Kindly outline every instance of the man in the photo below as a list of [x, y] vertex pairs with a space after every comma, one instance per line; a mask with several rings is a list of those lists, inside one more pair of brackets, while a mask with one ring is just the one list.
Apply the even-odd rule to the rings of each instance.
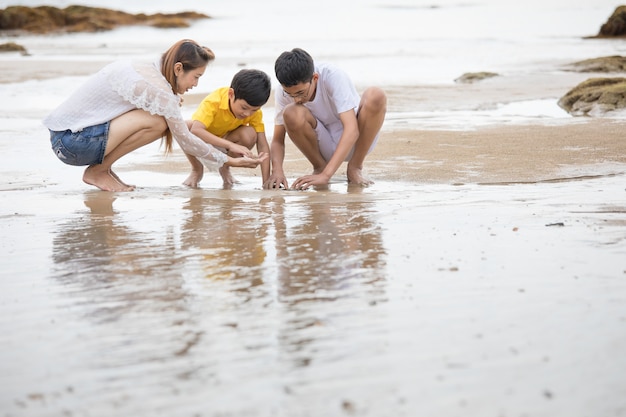
[[289, 188], [283, 169], [285, 149], [284, 141], [286, 133], [313, 166], [313, 173], [296, 179], [290, 188], [304, 190], [312, 186], [326, 186], [342, 163], [347, 160], [347, 178], [349, 183], [366, 186], [373, 183], [362, 175], [363, 163], [368, 153], [375, 147], [386, 113], [386, 94], [378, 87], [368, 87], [360, 98], [347, 73], [332, 65], [324, 63], [315, 64], [311, 56], [304, 50], [297, 48], [280, 54], [275, 63], [275, 73], [283, 91], [276, 94], [276, 116], [271, 149], [272, 173], [263, 188]]

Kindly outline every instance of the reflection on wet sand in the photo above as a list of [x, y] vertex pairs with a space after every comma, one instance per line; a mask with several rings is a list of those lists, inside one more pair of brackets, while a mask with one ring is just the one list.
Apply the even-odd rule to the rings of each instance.
[[[140, 231], [129, 213], [118, 213], [113, 206], [116, 198], [114, 193], [93, 192], [85, 194], [84, 204], [89, 210], [59, 226], [54, 239], [53, 258], [56, 267], [51, 275], [65, 284], [73, 282], [91, 290], [98, 286], [129, 283], [121, 279], [141, 277], [158, 278], [158, 290], [171, 293], [174, 287], [180, 287], [183, 277], [202, 277], [214, 280], [248, 280], [247, 288], [275, 281], [281, 301], [292, 303], [301, 300], [330, 300], [343, 297], [355, 280], [369, 285], [383, 278], [385, 253], [380, 228], [376, 223], [373, 203], [361, 198], [337, 198], [334, 194], [286, 195], [276, 194], [254, 198], [194, 193], [182, 205], [182, 224], [166, 226], [162, 236], [157, 228]], [[143, 218], [146, 223], [155, 222], [155, 217]]]
[[361, 199], [339, 198], [331, 193], [316, 193], [305, 199], [293, 201], [280, 197], [271, 202], [271, 208], [274, 222], [278, 288], [278, 299], [289, 307], [278, 337], [283, 354], [281, 358], [284, 364], [303, 369], [302, 373], [293, 373], [293, 386], [284, 387], [289, 392], [297, 392], [301, 387], [318, 383], [314, 370], [334, 365], [338, 358], [358, 357], [362, 347], [354, 344], [342, 342], [364, 330], [361, 326], [369, 312], [362, 310], [367, 306], [371, 306], [384, 299], [385, 267], [385, 253], [380, 226], [376, 222], [377, 215], [371, 203]]
[[343, 201], [329, 202], [322, 197], [294, 204], [281, 199], [274, 200], [271, 207], [274, 221], [277, 258], [278, 278], [280, 282], [280, 293], [284, 301], [298, 302], [300, 300], [330, 300], [341, 297], [343, 291], [350, 291], [351, 280], [369, 284], [383, 278], [385, 252], [383, 245], [380, 227], [376, 225], [374, 218], [375, 214], [370, 203], [362, 201]]
[[192, 196], [183, 208], [189, 212], [182, 228], [182, 247], [188, 261], [195, 256], [206, 277], [213, 279], [249, 279], [256, 286], [267, 280], [278, 280], [279, 295], [286, 297], [281, 301], [296, 301], [301, 294], [304, 299], [331, 299], [341, 297], [340, 293], [332, 293], [344, 289], [350, 280], [357, 279], [363, 282], [375, 282], [384, 276], [384, 250], [380, 228], [374, 220], [376, 214], [371, 202], [360, 199], [347, 200], [334, 198], [330, 193], [330, 201], [322, 195], [284, 197], [278, 193], [269, 197], [236, 199], [201, 195]]
[[[68, 222], [59, 224], [53, 242], [53, 259], [55, 267], [51, 274], [57, 280], [68, 287], [78, 286], [89, 292], [104, 290], [115, 291], [129, 302], [135, 302], [139, 299], [156, 297], [166, 302], [182, 298], [184, 293], [176, 293], [175, 289], [180, 287], [181, 273], [180, 269], [181, 261], [176, 252], [175, 238], [172, 230], [166, 230], [164, 236], [135, 228], [132, 220], [114, 210], [113, 204], [116, 200], [115, 194], [106, 192], [90, 192], [85, 194], [84, 203], [89, 211], [78, 211]], [[109, 305], [106, 311], [112, 311]]]
[[182, 226], [182, 249], [188, 262], [196, 255], [198, 266], [206, 277], [212, 279], [250, 279], [253, 286], [262, 283], [262, 267], [266, 261], [267, 254], [264, 245], [271, 216], [267, 211], [263, 200], [212, 197], [199, 193], [190, 198], [183, 206], [187, 217]]
[[[82, 366], [104, 369], [131, 365], [144, 374], [141, 378], [150, 378], [146, 366], [178, 355], [188, 349], [189, 344], [198, 342], [200, 335], [191, 325], [185, 302], [188, 293], [184, 288], [180, 259], [177, 254], [173, 230], [166, 228], [164, 235], [136, 228], [133, 220], [114, 208], [115, 193], [94, 191], [85, 193], [84, 204], [88, 210], [80, 210], [68, 216], [69, 220], [58, 225], [53, 241], [53, 254], [54, 267], [50, 274], [60, 287], [60, 291], [65, 297], [60, 307], [72, 311], [72, 317], [87, 319], [90, 326], [80, 334], [75, 334], [70, 330], [61, 336], [70, 340], [67, 353], [76, 353], [84, 359]], [[94, 375], [97, 380], [102, 375]]]
[[[153, 194], [149, 192], [130, 197], [101, 192], [84, 193], [84, 208], [68, 215], [57, 225], [53, 241], [51, 277], [60, 290], [60, 307], [72, 313], [66, 318], [71, 327], [51, 329], [51, 338], [63, 338], [67, 344], [56, 348], [51, 357], [72, 357], [54, 361], [61, 376], [56, 383], [74, 387], [72, 375], [83, 374], [92, 382], [81, 389], [81, 401], [103, 410], [122, 400], [132, 403], [140, 386], [166, 408], [187, 398], [193, 410], [232, 410], [231, 393], [248, 393], [271, 381], [274, 398], [297, 394], [302, 384], [315, 384], [326, 378], [323, 370], [344, 358], [370, 354], [358, 343], [365, 322], [375, 331], [375, 311], [370, 307], [385, 299], [385, 251], [375, 203], [359, 193], [314, 192], [300, 193], [185, 190], [181, 193]], [[178, 398], [171, 402], [165, 398], [174, 385]], [[155, 406], [142, 404], [138, 409], [150, 410]]]

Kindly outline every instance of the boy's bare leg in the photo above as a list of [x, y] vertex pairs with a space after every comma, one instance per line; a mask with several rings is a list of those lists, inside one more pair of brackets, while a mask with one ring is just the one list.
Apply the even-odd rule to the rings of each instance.
[[347, 177], [349, 183], [365, 186], [373, 184], [373, 182], [362, 175], [363, 164], [368, 152], [381, 128], [385, 118], [387, 101], [385, 93], [380, 89], [376, 87], [371, 87], [363, 92], [358, 114], [359, 136], [355, 145], [353, 156], [348, 163], [347, 168]]
[[225, 165], [219, 168], [219, 172], [223, 180], [223, 184], [224, 186], [229, 188], [235, 184], [239, 183], [232, 175], [230, 171], [230, 167]]
[[[236, 129], [226, 134], [223, 138], [238, 145], [244, 146], [250, 149], [255, 145], [256, 133], [253, 128], [246, 126], [241, 126]], [[233, 185], [239, 183], [239, 181], [235, 179], [230, 171], [230, 167], [224, 165], [218, 170], [223, 180], [224, 186], [229, 188]], [[228, 156], [235, 157], [239, 157], [242, 155], [228, 152]]]

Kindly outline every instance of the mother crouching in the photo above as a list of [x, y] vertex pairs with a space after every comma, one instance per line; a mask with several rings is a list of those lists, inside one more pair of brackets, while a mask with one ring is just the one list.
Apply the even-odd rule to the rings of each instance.
[[180, 111], [180, 96], [197, 85], [207, 66], [215, 57], [212, 51], [191, 40], [181, 40], [170, 47], [157, 63], [137, 63], [129, 61], [119, 61], [111, 63], [92, 76], [65, 101], [43, 120], [43, 124], [49, 129], [52, 148], [59, 159], [68, 165], [87, 166], [83, 175], [84, 182], [106, 191], [132, 191], [135, 187], [122, 181], [112, 169], [112, 165], [120, 158], [141, 147], [164, 137], [166, 153], [172, 150], [172, 136], [185, 153], [195, 155], [209, 169], [215, 170], [222, 166], [255, 168], [269, 156], [263, 153], [255, 157], [229, 157], [191, 133]]

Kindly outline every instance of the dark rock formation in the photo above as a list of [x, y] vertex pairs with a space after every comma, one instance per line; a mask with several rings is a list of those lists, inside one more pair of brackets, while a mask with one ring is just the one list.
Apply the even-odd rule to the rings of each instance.
[[24, 55], [27, 54], [25, 47], [16, 43], [12, 42], [10, 42], [6, 43], [0, 44], [0, 52], [20, 52]]
[[612, 73], [619, 72], [626, 72], [626, 57], [622, 56], [608, 56], [606, 57], [602, 57], [584, 60], [572, 63], [566, 66], [566, 69], [571, 71], [582, 72]]
[[66, 32], [92, 32], [110, 30], [122, 25], [150, 25], [158, 27], [189, 27], [188, 20], [207, 18], [210, 16], [194, 12], [185, 12], [173, 14], [157, 14], [153, 15], [137, 14], [132, 14], [120, 11], [101, 8], [81, 6], [69, 6], [63, 9], [50, 6], [29, 7], [21, 6], [12, 6], [0, 10], [0, 31], [12, 31], [16, 32], [23, 31], [35, 33]]
[[454, 80], [455, 82], [460, 83], [472, 83], [493, 77], [498, 76], [498, 73], [486, 72], [474, 72], [472, 73], [466, 73], [459, 77]]
[[591, 78], [581, 83], [572, 89], [558, 101], [558, 105], [569, 113], [575, 116], [600, 116], [606, 113], [626, 108], [626, 78]]
[[621, 37], [626, 36], [626, 6], [618, 6], [613, 13], [608, 19], [601, 27], [597, 37]]

